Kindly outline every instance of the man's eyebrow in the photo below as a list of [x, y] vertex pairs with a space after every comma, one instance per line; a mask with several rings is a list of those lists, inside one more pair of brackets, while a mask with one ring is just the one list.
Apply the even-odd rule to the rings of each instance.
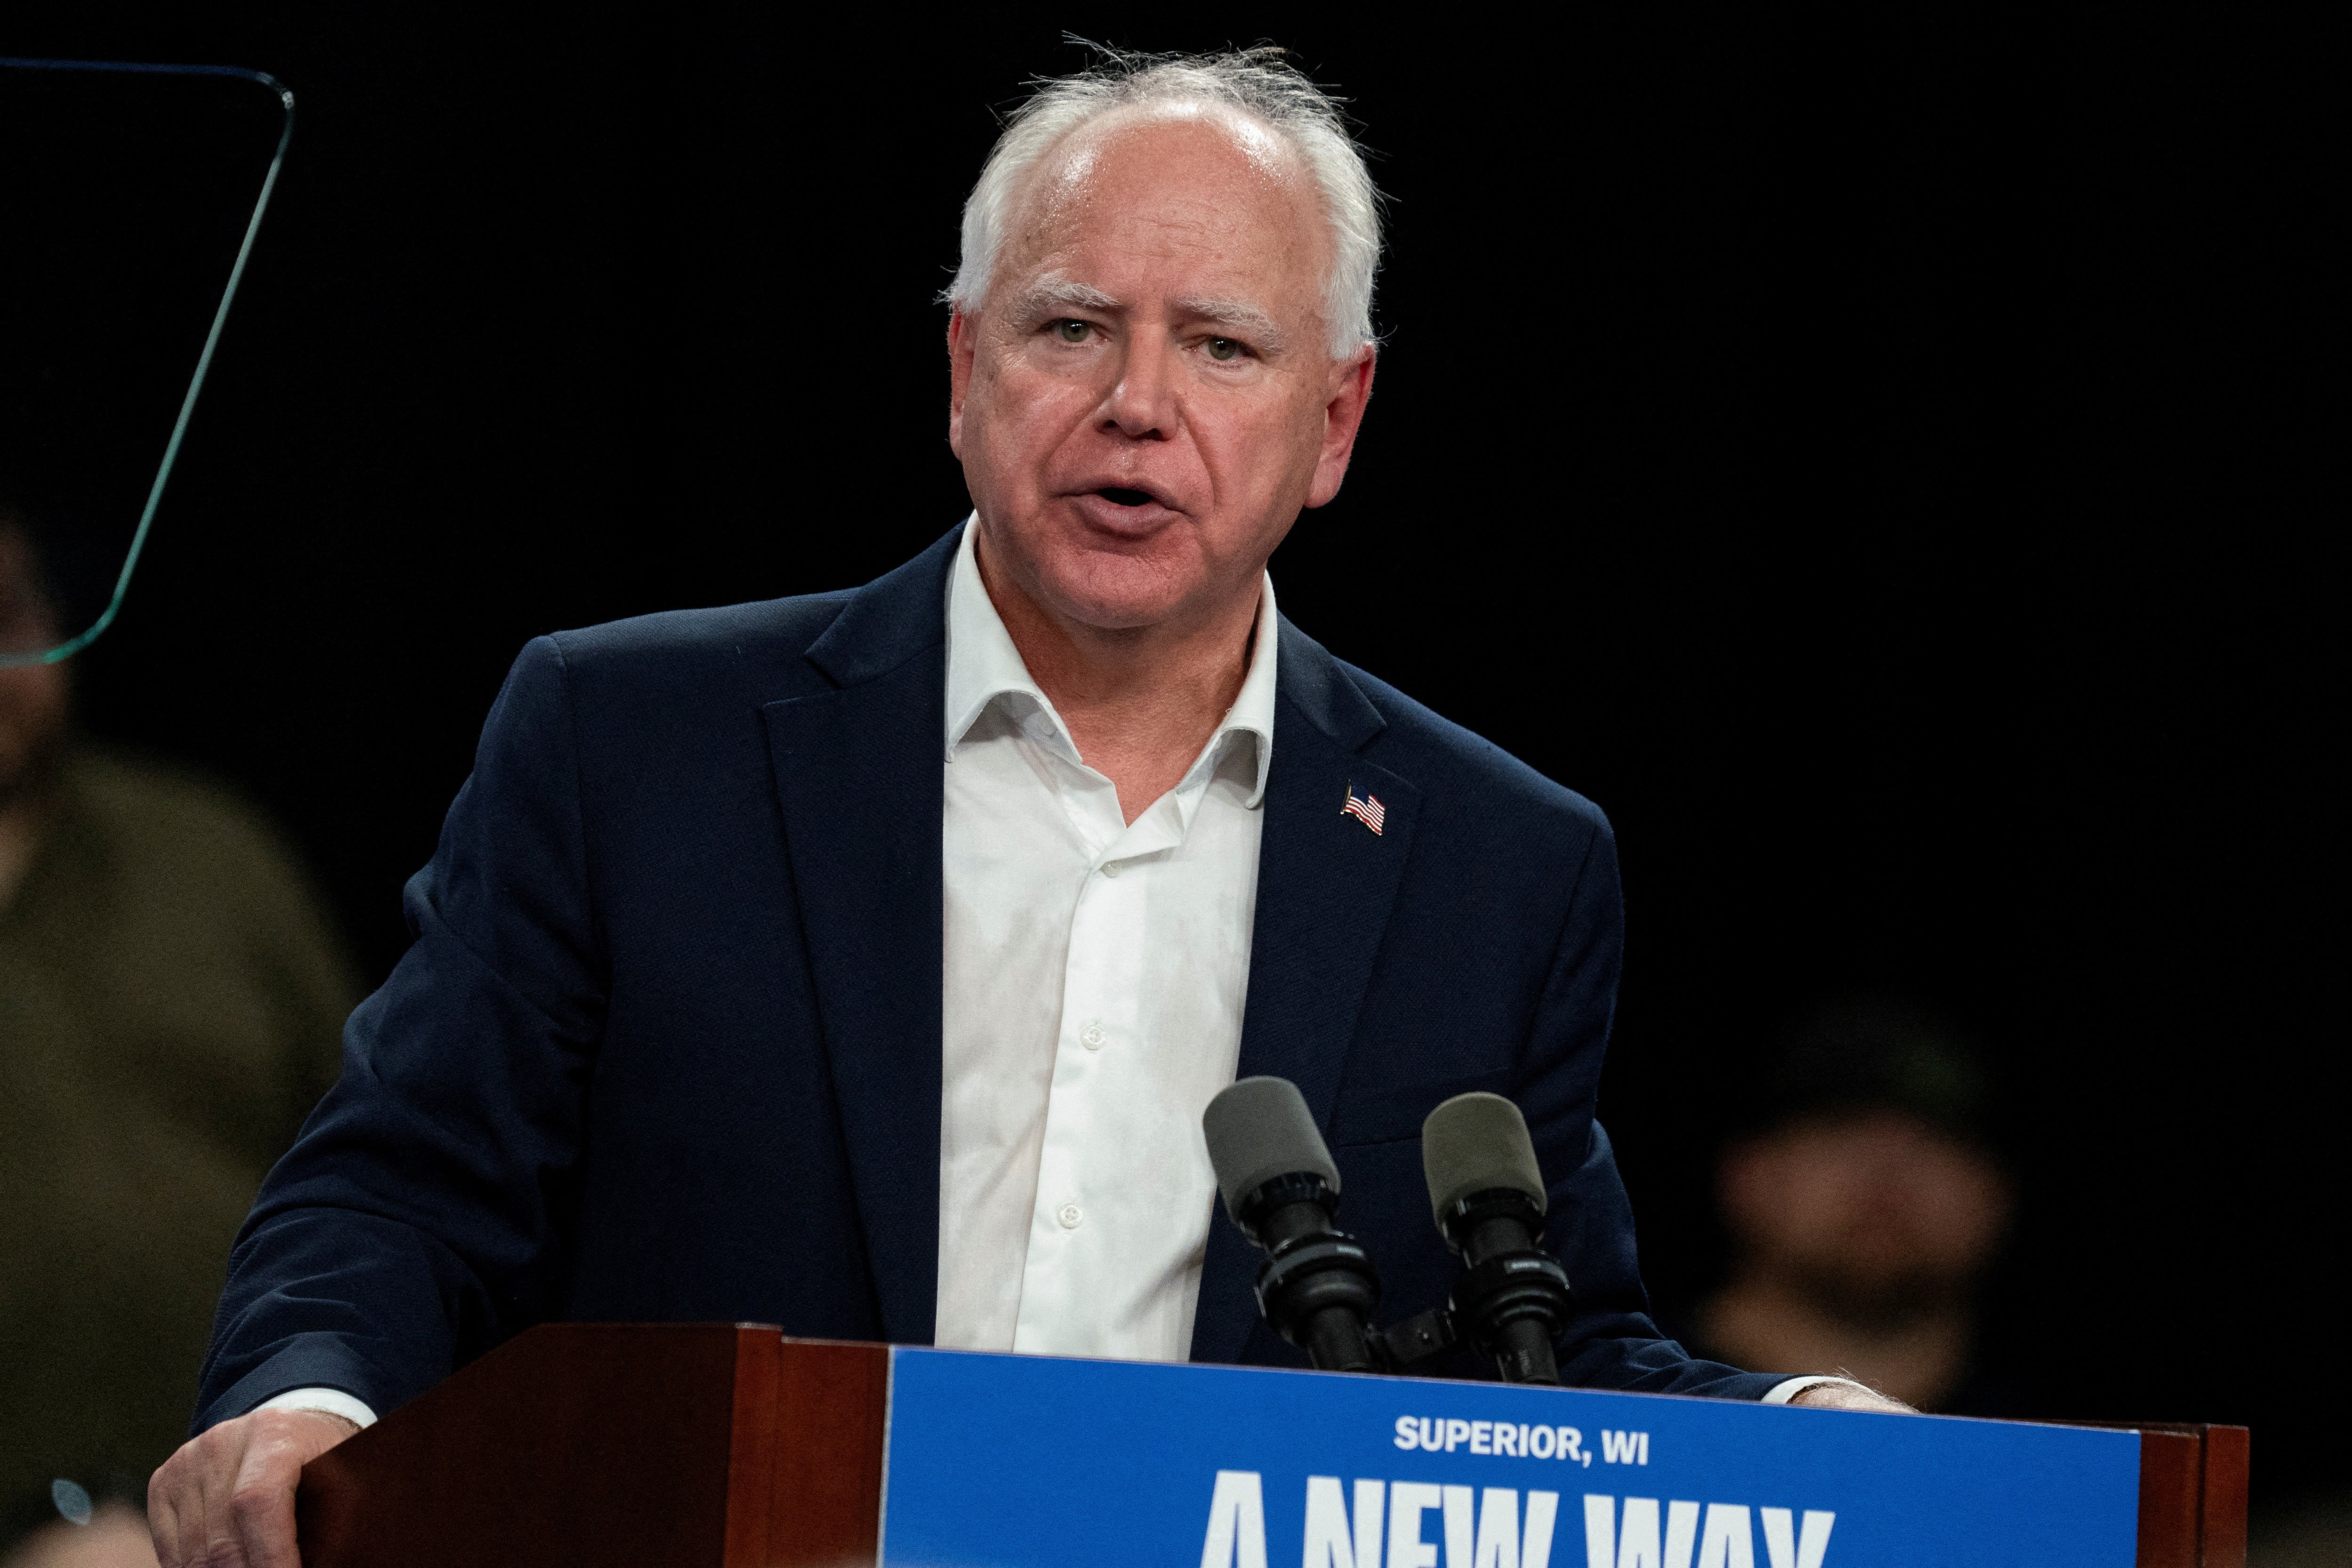
[[1174, 301], [1176, 309], [1186, 317], [1217, 326], [1227, 327], [1265, 350], [1277, 351], [1288, 346], [1288, 335], [1265, 309], [1244, 299], [1227, 298], [1188, 298]]
[[1078, 308], [1107, 312], [1121, 309], [1122, 301], [1092, 285], [1051, 275], [1036, 281], [1016, 298], [1011, 316], [1017, 320], [1030, 320], [1057, 309]]

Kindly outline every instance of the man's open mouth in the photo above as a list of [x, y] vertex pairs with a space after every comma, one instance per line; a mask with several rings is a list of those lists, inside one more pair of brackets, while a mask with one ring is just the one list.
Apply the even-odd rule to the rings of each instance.
[[1155, 503], [1156, 498], [1148, 492], [1130, 488], [1118, 487], [1103, 487], [1095, 492], [1118, 506], [1138, 507]]

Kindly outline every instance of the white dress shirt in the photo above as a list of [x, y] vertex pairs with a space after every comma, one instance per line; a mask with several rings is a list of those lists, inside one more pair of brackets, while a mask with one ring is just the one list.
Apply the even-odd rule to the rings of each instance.
[[1264, 584], [1248, 671], [1236, 700], [1180, 783], [1127, 823], [1113, 782], [1085, 763], [1060, 716], [1029, 674], [976, 569], [976, 523], [968, 526], [950, 581], [945, 709], [943, 1069], [937, 1341], [941, 1346], [1168, 1361], [1187, 1358], [1215, 1186], [1200, 1124], [1207, 1102], [1234, 1079], [1248, 974], [1265, 777], [1273, 742], [1276, 622], [1271, 581]]

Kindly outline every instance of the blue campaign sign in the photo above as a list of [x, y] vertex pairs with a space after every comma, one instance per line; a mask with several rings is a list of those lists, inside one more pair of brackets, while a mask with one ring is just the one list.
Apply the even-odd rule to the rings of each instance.
[[1110, 1563], [1187, 1568], [1776, 1568], [2063, 1563], [2079, 1568], [2132, 1568], [2136, 1542], [2139, 1443], [2137, 1434], [1935, 1417], [1899, 1417], [1637, 1395], [1222, 1367], [1096, 1362], [898, 1348], [893, 1352], [881, 1559], [883, 1568], [1095, 1568]]

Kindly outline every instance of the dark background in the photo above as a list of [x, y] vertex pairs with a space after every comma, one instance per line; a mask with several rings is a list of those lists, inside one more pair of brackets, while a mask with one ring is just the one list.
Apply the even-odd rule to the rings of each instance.
[[1346, 493], [1302, 524], [1274, 565], [1286, 612], [1327, 644], [1597, 800], [1620, 830], [1632, 932], [1620, 1026], [1604, 1094], [1663, 1296], [1685, 1301], [1711, 1268], [1707, 1152], [1740, 1101], [1730, 1086], [1791, 1012], [1843, 990], [1894, 990], [1953, 1013], [1990, 1048], [2029, 1201], [2000, 1283], [1994, 1346], [2053, 1414], [2252, 1421], [2265, 1503], [2338, 1476], [2343, 1307], [2324, 1270], [2342, 1243], [2341, 774], [2322, 754], [2342, 715], [2334, 517], [2341, 517], [2341, 180], [2318, 169], [2326, 42], [2144, 8], [2000, 21], [1917, 12], [1836, 25], [1684, 5], [1558, 22], [1388, 26], [1345, 8], [1203, 10], [1171, 26], [1082, 6], [960, 22], [868, 7], [836, 24], [689, 0], [539, 15], [478, 5], [187, 8], [167, 22], [97, 5], [58, 26], [11, 9], [0, 51], [247, 64], [281, 76], [301, 104], [290, 160], [125, 620], [83, 662], [85, 712], [97, 733], [201, 761], [264, 801], [316, 862], [373, 979], [400, 954], [399, 884], [425, 857], [505, 666], [528, 636], [635, 612], [852, 585], [899, 562], [959, 518], [966, 502], [944, 435], [943, 312], [961, 201], [1023, 76], [1079, 64], [1061, 28], [1149, 48], [1276, 39], [1352, 99], [1391, 205], [1380, 387]]

